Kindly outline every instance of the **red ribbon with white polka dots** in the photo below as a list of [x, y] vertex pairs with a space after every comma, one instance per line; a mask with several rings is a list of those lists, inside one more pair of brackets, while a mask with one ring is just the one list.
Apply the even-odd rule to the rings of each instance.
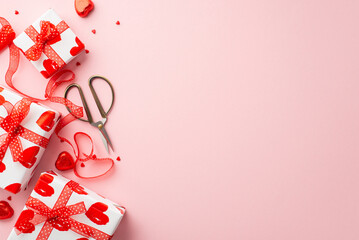
[[6, 110], [9, 114], [4, 118], [0, 116], [0, 127], [7, 132], [0, 136], [0, 161], [2, 161], [8, 148], [9, 148], [14, 162], [21, 161], [23, 156], [23, 150], [20, 138], [21, 137], [31, 142], [44, 148], [48, 145], [49, 139], [46, 138], [22, 126], [21, 127], [21, 122], [25, 119], [28, 114], [30, 109], [31, 101], [25, 98], [18, 102], [13, 106], [10, 102], [6, 101], [1, 104]]
[[[38, 235], [36, 240], [47, 240], [51, 233], [54, 228], [62, 231], [66, 231], [71, 230], [85, 237], [89, 237], [93, 238], [97, 240], [108, 240], [113, 237], [95, 228], [79, 222], [70, 217], [79, 214], [84, 214], [86, 211], [86, 209], [83, 201], [76, 204], [71, 205], [67, 205], [68, 202], [73, 192], [73, 189], [75, 189], [80, 185], [73, 181], [69, 181], [65, 186], [55, 204], [53, 208], [49, 207], [40, 200], [36, 198], [30, 196], [26, 204], [27, 207], [35, 212], [35, 216], [31, 222], [32, 224], [37, 225], [41, 223], [45, 222]], [[25, 219], [23, 224], [27, 224]], [[23, 223], [19, 222], [18, 225], [20, 225]], [[18, 234], [22, 234], [19, 231]]]
[[61, 40], [60, 34], [70, 27], [63, 21], [55, 26], [55, 25], [48, 21], [40, 21], [40, 32], [37, 32], [35, 28], [31, 24], [25, 31], [25, 32], [35, 44], [31, 47], [24, 53], [27, 59], [32, 61], [36, 61], [40, 59], [42, 52], [50, 59], [56, 62], [59, 69], [63, 67], [66, 63], [62, 59], [50, 45]]

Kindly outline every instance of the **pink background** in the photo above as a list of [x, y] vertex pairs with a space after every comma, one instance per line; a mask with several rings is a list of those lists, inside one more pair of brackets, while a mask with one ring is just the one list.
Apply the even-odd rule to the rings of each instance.
[[[358, 2], [338, 0], [271, 1], [263, 0], [248, 1], [234, 0], [217, 1], [181, 0], [95, 1], [96, 9], [88, 18], [82, 19], [75, 14], [72, 0], [60, 1], [50, 0], [16, 1], [0, 0], [0, 15], [9, 19], [18, 34], [51, 6], [59, 13], [85, 43], [90, 53], [80, 57], [68, 67], [76, 72], [78, 81], [90, 97], [86, 84], [88, 77], [94, 74], [104, 75], [114, 82], [116, 93], [116, 103], [107, 126], [117, 152], [123, 159], [111, 174], [98, 180], [78, 180], [89, 188], [125, 206], [128, 211], [119, 228], [114, 239], [127, 240], [239, 239], [244, 240], [357, 240], [359, 236], [359, 184], [358, 180], [359, 162], [359, 59]], [[39, 96], [47, 82], [22, 55], [20, 68], [14, 82], [26, 92]], [[53, 167], [58, 152], [69, 148], [54, 137], [36, 174]], [[30, 191], [12, 197], [11, 203], [17, 213], [14, 218], [1, 222], [0, 229], [2, 236], [7, 236]], [[78, 129], [90, 132], [97, 142], [96, 149], [98, 155], [106, 156], [97, 131], [82, 122], [75, 122], [64, 131], [69, 138]], [[7, 49], [0, 56], [0, 75], [4, 75], [8, 61]], [[10, 194], [0, 191], [0, 199], [6, 199]], [[65, 176], [78, 181], [70, 171]], [[91, 33], [92, 28], [98, 30], [96, 35]], [[64, 112], [62, 106], [52, 106]], [[75, 66], [76, 61], [81, 62], [81, 66]], [[121, 26], [114, 24], [119, 19]]]

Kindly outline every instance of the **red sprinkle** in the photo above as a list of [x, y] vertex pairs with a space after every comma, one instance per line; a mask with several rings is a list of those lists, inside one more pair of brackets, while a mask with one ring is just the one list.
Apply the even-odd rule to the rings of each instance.
[[121, 157], [120, 159], [119, 155], [116, 159], [117, 161], [121, 161]]
[[93, 34], [96, 34], [96, 30], [94, 28], [92, 31]]
[[120, 22], [118, 21], [117, 20], [116, 25], [120, 25]]
[[86, 49], [85, 52], [87, 55], [89, 52], [89, 50]]
[[12, 199], [12, 197], [10, 196], [7, 198], [10, 202]]
[[80, 66], [82, 64], [80, 62], [76, 62], [76, 66]]
[[15, 10], [15, 15], [18, 15], [19, 13], [19, 11]]
[[81, 167], [85, 167], [85, 164], [83, 163], [80, 164]]

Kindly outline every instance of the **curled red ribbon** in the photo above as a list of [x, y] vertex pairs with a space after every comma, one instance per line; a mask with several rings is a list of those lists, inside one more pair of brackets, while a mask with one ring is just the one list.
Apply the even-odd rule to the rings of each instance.
[[[76, 163], [79, 161], [84, 162], [90, 160], [94, 160], [105, 161], [103, 160], [111, 161], [111, 167], [104, 173], [96, 176], [88, 177], [81, 176], [77, 170], [76, 164], [75, 164], [74, 174], [80, 178], [86, 178], [86, 179], [99, 177], [104, 175], [111, 170], [114, 165], [114, 160], [110, 158], [97, 158], [93, 153], [93, 140], [89, 135], [83, 132], [77, 132], [74, 136], [76, 147], [67, 139], [59, 135], [59, 132], [67, 125], [78, 118], [83, 117], [83, 108], [74, 104], [70, 101], [62, 97], [55, 96], [54, 93], [58, 86], [64, 83], [73, 81], [75, 78], [75, 74], [70, 70], [62, 70], [56, 73], [49, 81], [46, 87], [44, 99], [35, 98], [25, 94], [17, 89], [14, 85], [12, 81], [13, 76], [18, 69], [20, 56], [19, 50], [12, 41], [16, 37], [14, 35], [9, 44], [10, 60], [8, 69], [5, 75], [5, 80], [8, 86], [10, 87], [18, 93], [24, 95], [31, 101], [35, 102], [46, 101], [48, 100], [52, 102], [59, 103], [68, 107], [71, 113], [62, 118], [56, 127], [55, 132], [59, 139], [69, 144], [73, 150], [76, 157]], [[52, 25], [45, 22], [41, 23], [41, 33], [42, 37], [39, 37], [39, 45], [45, 44], [47, 42], [56, 39], [57, 34]], [[77, 135], [86, 135], [91, 141], [91, 154], [84, 158], [80, 158], [81, 152], [76, 139]], [[0, 22], [2, 26], [9, 26], [12, 31], [9, 32], [11, 38], [14, 33], [10, 24], [6, 19], [0, 17]], [[70, 74], [69, 79], [61, 79], [64, 74]], [[43, 48], [38, 45], [37, 49]]]
[[57, 29], [55, 25], [48, 21], [41, 21], [40, 24], [40, 33], [36, 36], [35, 40], [35, 44], [25, 52], [25, 54], [26, 58], [32, 61], [36, 61], [39, 60], [46, 44], [53, 44], [55, 39], [56, 40], [60, 37], [60, 33]]
[[113, 237], [91, 226], [79, 222], [71, 217], [75, 215], [86, 213], [86, 208], [83, 201], [72, 205], [67, 205], [68, 202], [74, 190], [79, 187], [79, 184], [73, 181], [69, 181], [64, 187], [53, 208], [48, 207], [45, 203], [38, 199], [30, 196], [25, 205], [32, 211], [34, 211], [35, 215], [30, 221], [27, 219], [20, 219], [15, 223], [16, 234], [25, 234], [29, 232], [23, 231], [22, 226], [28, 224], [28, 222], [35, 225], [45, 222], [38, 235], [37, 236], [36, 240], [47, 240], [54, 228], [61, 231], [66, 231], [71, 230], [83, 236], [93, 238], [97, 240], [108, 240]]

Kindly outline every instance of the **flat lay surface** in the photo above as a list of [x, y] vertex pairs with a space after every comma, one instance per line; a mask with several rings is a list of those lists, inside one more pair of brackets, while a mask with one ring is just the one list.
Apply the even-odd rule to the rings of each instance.
[[[97, 74], [107, 77], [115, 87], [115, 104], [106, 126], [115, 149], [111, 157], [121, 156], [121, 161], [115, 161], [115, 168], [106, 176], [92, 180], [78, 179], [71, 171], [60, 173], [126, 208], [126, 213], [113, 239], [126, 240], [240, 239], [245, 240], [357, 240], [359, 236], [359, 183], [358, 179], [359, 165], [359, 67], [359, 33], [357, 29], [359, 3], [354, 1], [306, 1], [263, 0], [253, 1], [232, 0], [218, 1], [184, 0], [94, 1], [95, 9], [85, 18], [78, 17], [74, 8], [74, 1], [36, 0], [0, 0], [0, 15], [9, 20], [18, 35], [51, 7], [65, 20], [89, 51], [80, 55], [66, 67], [76, 73], [76, 82], [83, 87], [92, 112], [98, 112], [86, 82], [90, 76]], [[27, 190], [16, 195], [0, 190], [0, 200], [7, 200], [15, 210], [14, 217], [0, 222], [0, 239], [6, 239], [10, 232], [41, 172], [52, 169], [59, 152], [71, 149], [53, 136]], [[23, 55], [13, 83], [23, 91], [34, 96], [42, 97], [47, 81]], [[98, 130], [77, 120], [62, 131], [69, 139], [79, 130], [89, 133], [95, 141], [96, 154], [103, 157], [107, 156]], [[97, 86], [101, 100], [108, 107], [111, 100], [110, 90], [99, 82]], [[9, 58], [7, 49], [0, 53], [0, 77], [5, 74]], [[67, 111], [60, 105], [48, 104], [65, 115]], [[57, 90], [57, 95], [63, 95], [65, 86]], [[80, 104], [74, 93], [68, 97]], [[2, 76], [0, 84], [6, 84]]]

